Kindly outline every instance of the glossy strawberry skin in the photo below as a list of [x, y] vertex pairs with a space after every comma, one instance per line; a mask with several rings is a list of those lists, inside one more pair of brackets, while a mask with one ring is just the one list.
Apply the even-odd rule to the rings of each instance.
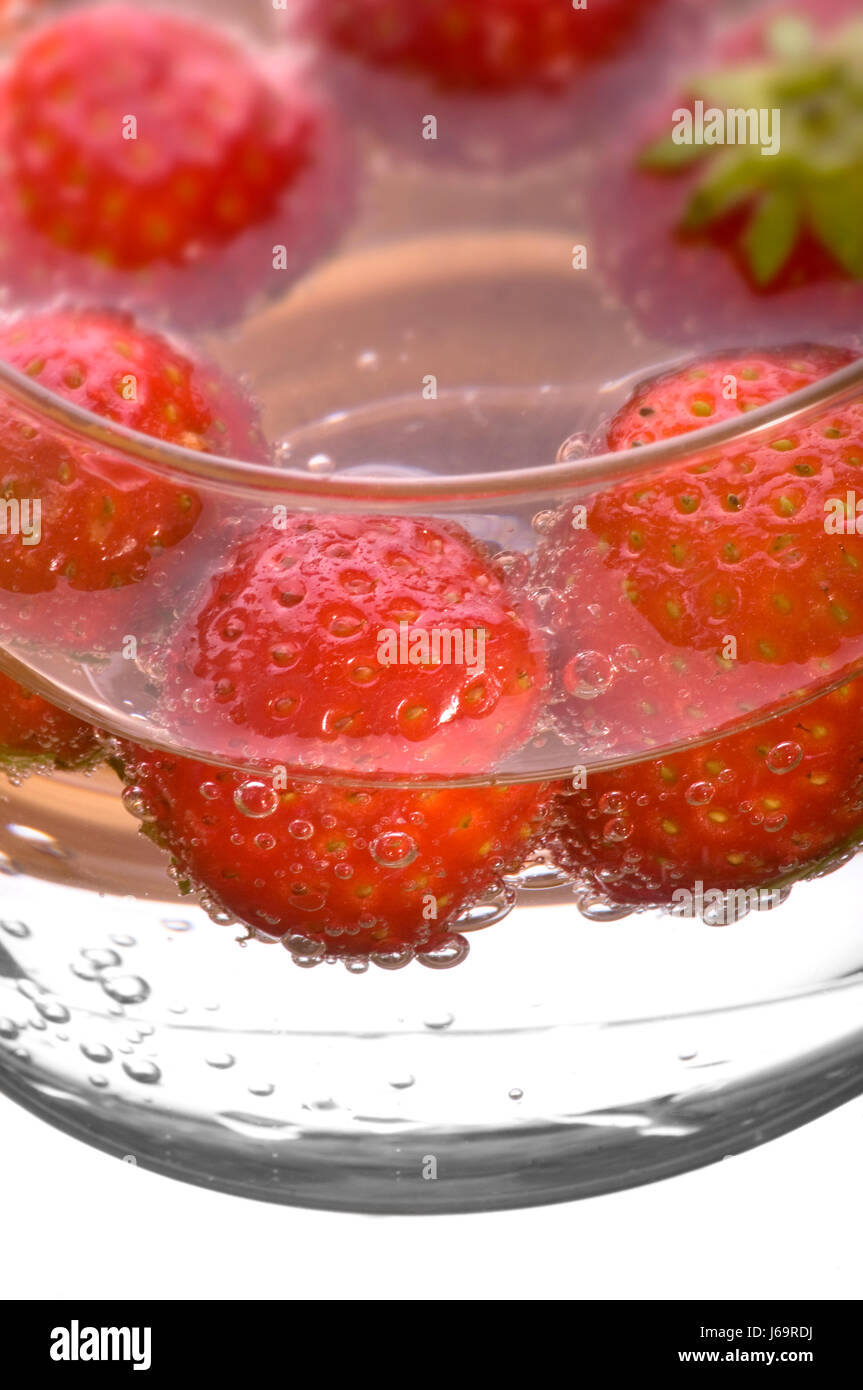
[[594, 0], [580, 10], [556, 0], [311, 0], [309, 23], [328, 38], [334, 47], [383, 69], [429, 76], [440, 89], [497, 93], [532, 87], [555, 91], [574, 81], [585, 68], [614, 52], [629, 36], [641, 9], [636, 0]]
[[286, 186], [302, 171], [309, 155], [309, 114], [291, 92], [278, 92], [234, 39], [190, 17], [119, 4], [78, 9], [39, 28], [17, 51], [2, 91], [14, 183], [30, 226], [59, 245], [117, 267], [135, 269], [159, 261], [182, 262], [209, 246], [222, 244], [272, 215]]
[[761, 888], [807, 874], [863, 839], [863, 682], [859, 678], [791, 712], [706, 745], [602, 773], [589, 774], [585, 789], [559, 788], [550, 843], [556, 860], [571, 872], [589, 880], [616, 903], [669, 905], [677, 888], [714, 890]]
[[330, 784], [281, 783], [270, 776], [256, 777], [188, 759], [122, 745], [127, 792], [146, 833], [170, 853], [181, 882], [200, 889], [251, 929], [273, 937], [299, 935], [334, 956], [354, 957], [409, 948], [422, 952], [444, 939], [463, 908], [498, 889], [502, 872], [519, 868], [541, 830], [547, 800], [546, 790], [535, 786], [428, 789], [349, 789]]
[[[545, 674], [544, 657], [527, 611], [517, 604], [476, 543], [457, 525], [428, 520], [295, 514], [265, 526], [241, 542], [209, 589], [168, 658], [165, 704], [169, 722], [199, 744], [239, 760], [282, 761], [291, 766], [339, 766], [372, 774], [484, 774], [531, 735]], [[404, 623], [409, 637], [446, 630], [462, 634], [464, 661], [444, 649], [437, 664], [405, 663], [401, 649], [386, 649]], [[479, 661], [480, 633], [485, 647]]]
[[[853, 491], [863, 458], [859, 448], [863, 407], [854, 401], [783, 431], [699, 455], [693, 439], [693, 459], [607, 490], [587, 504], [587, 530], [566, 535], [568, 513], [561, 518], [545, 558], [567, 599], [559, 618], [567, 641], [597, 645], [593, 661], [612, 677], [591, 703], [610, 727], [605, 756], [636, 755], [750, 718], [753, 728], [606, 772], [588, 773], [585, 786], [560, 787], [553, 853], [568, 870], [588, 877], [617, 903], [668, 905], [675, 888], [757, 888], [811, 871], [824, 859], [840, 853], [863, 833], [863, 685], [857, 678], [792, 710], [764, 718], [776, 697], [801, 694], [851, 665], [859, 654], [863, 597], [861, 537], [826, 531], [824, 500]], [[611, 421], [606, 435], [612, 450], [647, 445], [735, 416], [807, 385], [855, 360], [844, 350], [807, 347], [718, 355], [643, 384]], [[584, 693], [562, 703], [561, 720], [571, 736], [576, 730]], [[736, 657], [722, 663], [723, 635], [735, 638]], [[794, 510], [774, 506], [778, 498], [794, 501]], [[734, 603], [717, 605], [714, 597], [729, 593]]]
[[[154, 559], [191, 535], [201, 513], [201, 500], [193, 488], [168, 482], [119, 455], [98, 451], [7, 402], [0, 411], [0, 483], [5, 498], [41, 502], [41, 536], [32, 546], [11, 531], [0, 537], [0, 590], [23, 597], [58, 593], [57, 600], [20, 620], [20, 635], [28, 640], [48, 635], [83, 648], [104, 633], [106, 609], [92, 612], [84, 596], [140, 585]], [[267, 457], [253, 406], [218, 373], [199, 365], [162, 337], [141, 331], [127, 315], [92, 311], [71, 311], [13, 319], [0, 327], [0, 357], [48, 390], [97, 415], [146, 434], [199, 451], [242, 454], [252, 459]]]
[[[781, 434], [716, 451], [715, 456], [598, 495], [589, 509], [588, 527], [603, 549], [605, 567], [627, 582], [630, 601], [666, 644], [688, 650], [717, 651], [727, 633], [736, 635], [738, 661], [779, 665], [832, 656], [842, 644], [863, 634], [863, 537], [825, 535], [825, 501], [859, 487], [863, 401], [854, 401], [808, 423], [792, 424]], [[856, 360], [851, 351], [805, 347], [752, 355], [735, 354], [702, 362], [643, 389], [612, 423], [607, 434], [613, 451], [634, 442], [670, 437], [803, 388]], [[732, 381], [737, 399], [724, 399], [723, 382]]]
[[[556, 720], [563, 733], [590, 758], [633, 756], [730, 727], [742, 719], [787, 703], [797, 690], [839, 674], [859, 656], [863, 633], [863, 536], [825, 533], [825, 503], [859, 490], [859, 442], [863, 405], [853, 401], [786, 430], [775, 427], [760, 438], [705, 451], [693, 440], [690, 458], [582, 498], [577, 506], [564, 509], [540, 548], [539, 582], [556, 594], [553, 619], [558, 632]], [[648, 444], [738, 416], [846, 366], [854, 356], [844, 350], [802, 346], [790, 349], [721, 353], [644, 383], [610, 423], [606, 440], [612, 450]]]
[[0, 764], [16, 773], [34, 766], [54, 767], [64, 770], [78, 769], [93, 765], [100, 757], [102, 744], [97, 731], [88, 724], [44, 699], [5, 674], [0, 672]]

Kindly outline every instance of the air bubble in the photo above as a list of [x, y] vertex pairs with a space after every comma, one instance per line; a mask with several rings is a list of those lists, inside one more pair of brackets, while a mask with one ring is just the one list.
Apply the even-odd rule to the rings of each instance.
[[372, 857], [381, 867], [399, 869], [407, 867], [415, 861], [419, 852], [416, 843], [411, 836], [403, 832], [388, 832], [371, 841], [370, 852]]
[[132, 1061], [123, 1063], [123, 1071], [133, 1080], [146, 1085], [156, 1085], [162, 1080], [162, 1074], [160, 1068], [154, 1063], [150, 1061], [137, 1059]]
[[778, 774], [783, 774], [793, 770], [800, 764], [803, 756], [803, 751], [799, 744], [792, 742], [783, 742], [770, 749], [765, 758], [767, 768], [772, 772]]
[[100, 971], [121, 965], [122, 958], [119, 953], [108, 948], [85, 948], [79, 953], [95, 970]]
[[279, 797], [273, 786], [269, 783], [257, 780], [248, 780], [240, 785], [235, 791], [233, 800], [236, 807], [243, 815], [255, 819], [267, 817], [275, 812], [279, 804]]
[[1, 920], [0, 926], [6, 934], [17, 939], [25, 939], [29, 938], [31, 934], [30, 929], [27, 924], [21, 921], [15, 921]]
[[369, 960], [360, 957], [349, 959], [344, 960], [346, 972], [356, 975], [368, 973], [369, 965]]
[[11, 1019], [3, 1018], [0, 1021], [0, 1039], [8, 1041], [14, 1041], [19, 1035], [19, 1029]]
[[65, 1005], [56, 1000], [48, 1000], [46, 1001], [36, 1001], [35, 1007], [39, 1013], [46, 1021], [57, 1024], [69, 1023], [71, 1015]]
[[272, 1083], [266, 1082], [249, 1084], [248, 1090], [251, 1095], [262, 1098], [266, 1098], [272, 1096], [275, 1091], [275, 1087]]
[[575, 432], [566, 439], [559, 449], [557, 455], [557, 462], [567, 463], [583, 459], [588, 455], [591, 444], [591, 436], [585, 432]]
[[606, 692], [612, 683], [615, 674], [613, 664], [608, 656], [594, 651], [579, 652], [566, 664], [563, 675], [564, 685], [568, 692], [580, 699], [591, 700]]
[[409, 1089], [415, 1085], [415, 1076], [407, 1074], [402, 1077], [391, 1079], [388, 1083], [391, 1088], [397, 1090], [404, 1090]]
[[324, 475], [332, 473], [335, 469], [335, 464], [333, 459], [329, 455], [322, 453], [318, 453], [308, 458], [306, 466], [309, 472], [318, 475]]
[[591, 889], [586, 889], [576, 895], [576, 905], [581, 915], [593, 922], [610, 922], [622, 920], [631, 915], [634, 909], [630, 906], [617, 904]]
[[633, 823], [623, 816], [615, 816], [604, 823], [602, 834], [605, 841], [611, 843], [621, 843], [632, 835], [634, 828]]
[[505, 919], [512, 911], [517, 899], [516, 890], [511, 886], [506, 886], [493, 896], [489, 897], [482, 902], [472, 905], [460, 914], [457, 920], [460, 931], [474, 931], [481, 930], [496, 924]]
[[389, 951], [381, 951], [371, 954], [370, 961], [379, 968], [390, 971], [399, 970], [409, 965], [414, 955], [413, 949], [409, 946]]
[[90, 1044], [84, 1043], [80, 1045], [80, 1049], [83, 1055], [92, 1062], [100, 1064], [108, 1064], [113, 1058], [113, 1054], [110, 1048], [103, 1044]]
[[102, 977], [101, 982], [104, 992], [116, 1002], [125, 1005], [142, 1003], [150, 996], [150, 985], [140, 977], [132, 975], [112, 975]]
[[206, 1065], [216, 1070], [228, 1070], [234, 1066], [236, 1059], [232, 1054], [226, 1052], [209, 1055], [205, 1059]]
[[459, 935], [454, 935], [437, 944], [433, 949], [418, 954], [417, 959], [420, 964], [431, 969], [447, 969], [461, 964], [468, 956], [470, 949], [469, 942], [463, 937]]
[[522, 1089], [517, 1087], [509, 1089], [508, 1096], [510, 1100], [519, 1101], [523, 1099], [524, 1093]]
[[423, 1021], [423, 1026], [432, 1031], [444, 1031], [452, 1026], [455, 1020], [454, 1015], [448, 1011], [436, 1016], [426, 1017]]
[[142, 821], [148, 818], [148, 810], [144, 790], [137, 786], [126, 786], [121, 793], [121, 801], [126, 810], [135, 818]]
[[310, 822], [300, 819], [295, 819], [289, 825], [288, 829], [291, 836], [296, 839], [301, 840], [306, 840], [311, 838], [314, 833], [314, 827]]

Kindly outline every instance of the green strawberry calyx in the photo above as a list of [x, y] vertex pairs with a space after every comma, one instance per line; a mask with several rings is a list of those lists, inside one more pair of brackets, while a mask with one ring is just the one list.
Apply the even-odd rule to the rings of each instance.
[[722, 69], [693, 78], [686, 84], [685, 99], [727, 112], [780, 112], [778, 149], [765, 155], [760, 144], [677, 143], [671, 134], [650, 145], [639, 158], [640, 168], [657, 173], [681, 173], [701, 162], [705, 165], [688, 198], [678, 229], [685, 233], [705, 232], [732, 213], [744, 215], [739, 248], [755, 284], [766, 289], [781, 275], [804, 236], [815, 241], [847, 276], [863, 279], [863, 18], [854, 19], [818, 43], [813, 25], [798, 15], [786, 15], [773, 21], [764, 32], [769, 55], [765, 61]]

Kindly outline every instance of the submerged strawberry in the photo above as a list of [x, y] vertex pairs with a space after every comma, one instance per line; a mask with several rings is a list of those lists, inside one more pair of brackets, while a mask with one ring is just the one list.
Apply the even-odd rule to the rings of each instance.
[[[601, 259], [608, 274], [648, 330], [673, 340], [695, 338], [716, 342], [732, 332], [757, 342], [757, 336], [858, 328], [863, 292], [863, 233], [858, 211], [863, 195], [863, 110], [858, 76], [863, 55], [863, 21], [851, 0], [786, 0], [730, 31], [722, 30], [680, 92], [672, 92], [651, 121], [642, 111], [637, 127], [604, 166], [595, 188]], [[643, 131], [653, 125], [657, 134], [646, 143]], [[622, 202], [629, 208], [626, 220], [618, 216]]]
[[[188, 537], [200, 516], [201, 501], [193, 489], [165, 480], [121, 456], [65, 434], [7, 401], [0, 411], [0, 486], [8, 520], [0, 537], [0, 592], [34, 596], [73, 590], [77, 597], [22, 614], [5, 604], [9, 622], [30, 639], [52, 633], [75, 646], [103, 637], [101, 613], [81, 596], [138, 585], [146, 577], [153, 558]], [[163, 338], [140, 330], [126, 314], [87, 311], [45, 314], [13, 320], [0, 326], [0, 358], [48, 390], [101, 417], [174, 444], [201, 451], [262, 457], [264, 450], [253, 408], [219, 373], [199, 365]]]
[[43, 24], [19, 46], [0, 85], [0, 150], [7, 280], [23, 292], [30, 284], [17, 262], [25, 247], [36, 290], [51, 284], [80, 291], [82, 274], [89, 293], [105, 289], [112, 299], [149, 292], [150, 307], [164, 303], [173, 316], [235, 311], [237, 296], [285, 286], [285, 271], [295, 273], [322, 251], [342, 213], [342, 145], [331, 110], [310, 85], [300, 59], [280, 52], [266, 62], [228, 32], [188, 15], [127, 4], [106, 4], [74, 9]]
[[101, 755], [101, 740], [95, 729], [66, 711], [59, 708], [4, 674], [0, 672], [0, 765], [16, 774], [39, 766], [64, 770], [78, 769], [94, 764]]
[[863, 840], [863, 682], [859, 678], [793, 711], [706, 745], [607, 772], [590, 774], [583, 790], [563, 789], [556, 799], [551, 847], [560, 865], [588, 880], [615, 903], [671, 905], [676, 889], [696, 890], [760, 889], [811, 873]]
[[[565, 599], [557, 617], [568, 649], [591, 642], [599, 649], [564, 670], [560, 722], [570, 741], [589, 743], [587, 704], [595, 710], [606, 734], [599, 756], [643, 755], [651, 747], [698, 740], [749, 715], [755, 727], [611, 771], [582, 773], [557, 798], [553, 849], [560, 864], [592, 881], [617, 903], [670, 903], [674, 890], [756, 888], [810, 872], [863, 835], [863, 682], [856, 678], [796, 708], [764, 718], [773, 704], [804, 696], [858, 664], [863, 650], [863, 540], [846, 508], [862, 467], [863, 400], [858, 399], [725, 446], [693, 455], [588, 498], [585, 530], [567, 533], [570, 509], [561, 519], [544, 559]], [[608, 426], [610, 449], [652, 444], [758, 407], [810, 384], [854, 360], [845, 350], [803, 346], [762, 352], [721, 354], [643, 384]], [[824, 523], [838, 509], [851, 523], [846, 533]]]
[[195, 741], [228, 758], [377, 773], [486, 774], [528, 739], [536, 719], [545, 661], [527, 612], [515, 601], [477, 543], [458, 525], [432, 520], [299, 514], [274, 520], [241, 542], [210, 587], [168, 661], [166, 704], [170, 721]]
[[451, 931], [460, 912], [500, 890], [502, 873], [519, 868], [540, 830], [547, 799], [545, 789], [532, 786], [394, 790], [353, 790], [333, 785], [286, 784], [272, 777], [254, 777], [188, 759], [123, 745], [127, 804], [143, 823], [143, 831], [169, 852], [181, 887], [202, 889], [212, 910], [225, 909], [252, 930], [287, 940], [298, 956], [379, 957], [379, 963], [395, 965], [452, 943]]
[[556, 90], [571, 82], [584, 68], [612, 53], [626, 38], [636, 22], [641, 7], [637, 0], [590, 0], [589, 5], [560, 4], [558, 0], [313, 0], [313, 20], [334, 46], [380, 68], [426, 75], [441, 89], [498, 92], [530, 86]]
[[[831, 534], [826, 517], [838, 507], [844, 515], [849, 492], [856, 495], [862, 464], [863, 401], [859, 399], [726, 446], [698, 452], [695, 440], [690, 458], [597, 492], [564, 511], [545, 541], [540, 561], [541, 582], [557, 595], [553, 619], [561, 636], [559, 725], [567, 738], [593, 755], [634, 754], [718, 729], [843, 670], [863, 653], [863, 534]], [[807, 386], [855, 360], [843, 349], [801, 346], [759, 352], [718, 354], [643, 384], [607, 428], [611, 450], [648, 444], [739, 415]]]

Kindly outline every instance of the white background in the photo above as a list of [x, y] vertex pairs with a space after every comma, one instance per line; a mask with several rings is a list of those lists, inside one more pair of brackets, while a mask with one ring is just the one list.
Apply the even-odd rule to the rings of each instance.
[[628, 1299], [857, 1299], [863, 1296], [863, 1099], [758, 1150], [647, 1188], [564, 1206], [476, 1216], [370, 1217], [292, 1210], [210, 1193], [146, 1173], [58, 1133], [0, 1098], [0, 1298], [435, 1300]]

